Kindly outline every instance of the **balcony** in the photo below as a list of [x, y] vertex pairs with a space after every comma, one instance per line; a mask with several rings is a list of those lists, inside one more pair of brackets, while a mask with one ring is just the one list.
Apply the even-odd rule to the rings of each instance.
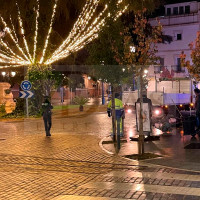
[[[178, 25], [183, 24], [189, 24], [198, 23], [198, 13], [193, 13], [189, 14], [177, 15], [164, 16], [160, 16], [159, 19], [162, 25], [165, 26], [175, 25], [178, 24]], [[157, 23], [158, 22], [154, 19], [156, 18], [152, 18], [148, 21], [150, 21], [151, 25], [156, 25]]]

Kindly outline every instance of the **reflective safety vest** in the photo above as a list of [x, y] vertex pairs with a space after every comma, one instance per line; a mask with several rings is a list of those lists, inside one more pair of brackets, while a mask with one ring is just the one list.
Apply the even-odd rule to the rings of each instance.
[[[115, 105], [116, 115], [120, 114], [119, 115], [121, 116], [124, 110], [123, 108], [123, 104], [121, 100], [116, 98], [115, 99]], [[108, 106], [107, 110], [111, 112], [112, 108], [112, 100], [110, 100]]]

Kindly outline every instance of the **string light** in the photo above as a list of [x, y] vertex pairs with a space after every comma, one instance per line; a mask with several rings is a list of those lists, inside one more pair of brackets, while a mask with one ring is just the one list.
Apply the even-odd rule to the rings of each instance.
[[32, 59], [31, 56], [29, 52], [29, 48], [24, 34], [25, 34], [25, 32], [23, 26], [23, 22], [22, 22], [20, 10], [18, 4], [16, 0], [16, 4], [18, 12], [18, 17], [20, 28], [20, 29], [23, 39], [26, 50], [30, 59], [31, 64], [32, 63]]
[[52, 27], [56, 11], [57, 4], [58, 0], [55, 0], [55, 3], [53, 9], [53, 13], [51, 19], [50, 26], [47, 36], [44, 47], [41, 59], [40, 60], [40, 64], [44, 63], [43, 62], [46, 51], [48, 44], [50, 35], [52, 31]]
[[[1, 20], [5, 27], [4, 30], [5, 31], [8, 33], [12, 40], [15, 44], [24, 57], [28, 60], [28, 59], [21, 47], [19, 46], [18, 41], [17, 39], [16, 41], [16, 38], [15, 39], [11, 32], [10, 28], [8, 27], [6, 22], [5, 21], [2, 16], [0, 16]], [[11, 22], [12, 24], [12, 20], [10, 17]], [[15, 32], [15, 38], [16, 36], [17, 38], [16, 34]]]
[[37, 44], [38, 30], [38, 25], [39, 11], [39, 0], [37, 0], [37, 3], [36, 16], [35, 30], [34, 45], [33, 59], [33, 63], [35, 63], [35, 59], [36, 55]]
[[[74, 26], [72, 29], [72, 30], [67, 38], [61, 45], [53, 54], [52, 57], [54, 57], [54, 56], [59, 54], [65, 47], [65, 46], [69, 44], [70, 40], [76, 35], [79, 30], [81, 30], [81, 32], [77, 35], [79, 36], [83, 30], [82, 27], [83, 29], [83, 24], [87, 23], [88, 21], [87, 17], [86, 19], [87, 14], [85, 14], [89, 12], [88, 16], [89, 15], [90, 15], [93, 10], [93, 15], [98, 5], [99, 0], [98, 1], [96, 0], [88, 0], [85, 5]], [[93, 1], [95, 1], [94, 2], [94, 5], [92, 6]]]
[[[10, 28], [4, 19], [0, 14], [1, 22], [4, 26], [4, 31], [0, 37], [0, 46], [4, 47], [0, 51], [0, 63], [4, 64], [3, 68], [4, 67], [13, 66], [11, 67], [16, 67], [24, 65], [44, 64], [47, 65], [51, 64], [61, 59], [68, 57], [71, 53], [76, 52], [85, 47], [89, 43], [98, 37], [98, 33], [102, 28], [105, 25], [106, 19], [111, 17], [111, 13], [107, 12], [109, 6], [106, 4], [103, 10], [97, 15], [98, 10], [99, 6], [100, 0], [87, 0], [80, 14], [71, 31], [68, 36], [62, 43], [52, 54], [49, 59], [45, 60], [46, 53], [48, 46], [50, 37], [52, 32], [52, 28], [55, 17], [58, 0], [55, 0], [49, 27], [42, 52], [41, 56], [38, 63], [36, 58], [38, 39], [38, 35], [40, 11], [40, 7], [39, 2], [41, 0], [36, 0], [35, 17], [35, 28], [34, 35], [32, 56], [31, 57], [28, 44], [25, 35], [25, 30], [24, 28], [20, 10], [18, 3], [16, 2], [19, 26], [23, 41], [23, 45], [21, 47], [10, 15], [11, 26]], [[124, 9], [120, 9], [123, 0], [118, 0], [117, 5], [119, 10], [115, 16], [114, 15], [114, 20], [116, 20], [127, 10], [128, 6], [125, 6]], [[14, 51], [8, 41], [6, 44], [3, 40], [6, 32], [10, 37], [14, 43], [18, 50], [18, 53], [14, 52]], [[18, 55], [19, 51], [21, 54]], [[93, 16], [98, 15], [95, 17]]]
[[[62, 46], [62, 51], [60, 50], [60, 46], [56, 51], [57, 53], [54, 53], [51, 58], [46, 61], [45, 64], [51, 64], [54, 62], [60, 60], [58, 59], [62, 59], [70, 54], [68, 53], [70, 52], [74, 52], [74, 48], [76, 47], [76, 51], [81, 49], [77, 48], [77, 46], [83, 42], [88, 39], [94, 34], [99, 31], [102, 26], [104, 26], [105, 20], [105, 18], [104, 18], [101, 20], [102, 15], [104, 14], [108, 7], [106, 4], [104, 9], [99, 15], [92, 23], [87, 29], [85, 32], [80, 31], [77, 35], [71, 42], [71, 43], [64, 47], [64, 42]], [[59, 51], [61, 53], [58, 53]], [[86, 43], [87, 45], [87, 42]]]

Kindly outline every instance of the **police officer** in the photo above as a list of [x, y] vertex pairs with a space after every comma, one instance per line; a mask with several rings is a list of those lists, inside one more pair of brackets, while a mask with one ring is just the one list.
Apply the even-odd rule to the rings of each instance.
[[[115, 108], [116, 112], [120, 111], [121, 114], [120, 119], [120, 136], [123, 136], [122, 123], [122, 117], [125, 118], [124, 110], [122, 101], [119, 99], [120, 97], [119, 93], [115, 93]], [[109, 117], [111, 117], [112, 105], [112, 100], [110, 100], [108, 104], [107, 110], [108, 116]]]
[[51, 110], [53, 107], [50, 102], [49, 99], [48, 95], [47, 97], [46, 95], [44, 102], [42, 104], [42, 114], [44, 122], [45, 129], [46, 133], [46, 136], [51, 136], [50, 131], [52, 124], [52, 114]]

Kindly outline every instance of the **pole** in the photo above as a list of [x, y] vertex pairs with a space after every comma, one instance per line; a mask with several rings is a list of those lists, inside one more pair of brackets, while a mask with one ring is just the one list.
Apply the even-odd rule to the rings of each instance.
[[138, 146], [138, 154], [140, 155], [144, 154], [144, 140], [143, 125], [143, 98], [142, 94], [143, 90], [143, 81], [142, 76], [143, 68], [142, 66], [139, 77], [140, 93], [139, 91], [140, 97], [140, 107], [139, 122], [139, 131]]
[[117, 145], [118, 151], [120, 148], [120, 119], [121, 118], [117, 117]]
[[138, 82], [137, 80], [138, 85], [137, 83], [138, 91], [138, 98], [140, 98], [140, 77], [138, 77]]
[[28, 98], [26, 98], [26, 113], [27, 119], [29, 117], [29, 113], [28, 104]]
[[70, 94], [70, 103], [72, 103], [72, 89], [71, 87]]
[[193, 100], [193, 85], [192, 80], [191, 78], [190, 85], [190, 96], [191, 94], [190, 101], [192, 104]]
[[113, 137], [113, 142], [116, 142], [116, 119], [115, 104], [115, 98], [114, 94], [115, 96], [114, 90], [112, 85], [111, 87], [112, 101], [112, 123]]
[[61, 100], [62, 105], [63, 107], [64, 95], [64, 88], [62, 87], [60, 88]]
[[157, 92], [157, 84], [156, 73], [155, 76], [155, 92]]
[[135, 77], [133, 73], [133, 91], [135, 91]]
[[104, 84], [102, 80], [102, 105], [106, 104], [105, 103], [104, 90]]

